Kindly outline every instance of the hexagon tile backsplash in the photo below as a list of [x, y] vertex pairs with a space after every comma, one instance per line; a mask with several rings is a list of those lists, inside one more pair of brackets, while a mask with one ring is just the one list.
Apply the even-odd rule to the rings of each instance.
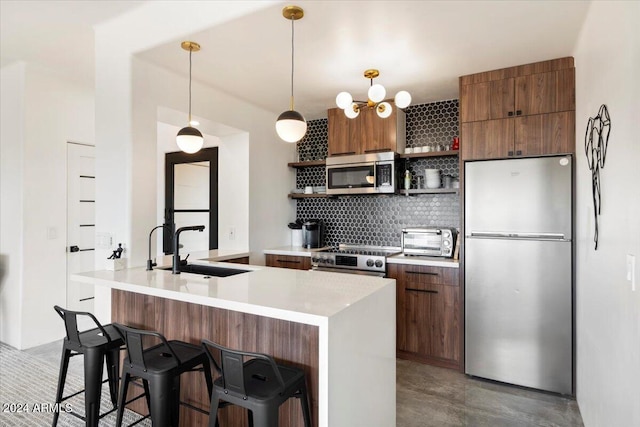
[[[401, 246], [401, 228], [416, 226], [439, 227], [459, 227], [460, 215], [459, 194], [422, 194], [409, 196], [400, 195], [374, 196], [361, 195], [348, 197], [297, 199], [296, 216], [301, 219], [323, 219], [326, 224], [326, 245], [348, 244], [386, 246]], [[407, 148], [429, 144], [447, 145], [458, 134], [458, 100], [448, 100], [434, 103], [411, 106], [406, 109]], [[327, 155], [327, 119], [309, 120], [307, 133], [297, 146], [300, 161], [323, 160]], [[443, 175], [458, 176], [458, 159], [454, 157], [430, 157], [409, 160], [406, 164], [412, 175], [412, 186], [416, 186], [416, 175], [423, 175], [425, 168], [440, 168]], [[325, 185], [325, 167], [297, 168], [296, 188]], [[397, 162], [397, 168], [404, 172], [405, 162], [401, 160]]]

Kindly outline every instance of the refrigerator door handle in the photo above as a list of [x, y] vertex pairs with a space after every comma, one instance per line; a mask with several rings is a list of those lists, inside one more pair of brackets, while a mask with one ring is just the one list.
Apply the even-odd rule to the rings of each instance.
[[497, 232], [489, 232], [473, 231], [466, 237], [489, 238], [496, 238], [503, 239], [505, 238], [516, 239], [549, 240], [568, 241], [563, 233], [519, 233]]

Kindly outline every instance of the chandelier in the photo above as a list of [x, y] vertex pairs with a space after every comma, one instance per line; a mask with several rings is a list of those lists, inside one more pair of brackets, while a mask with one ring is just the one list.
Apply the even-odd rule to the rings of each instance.
[[[360, 101], [354, 100], [351, 94], [347, 92], [340, 92], [336, 98], [336, 103], [339, 108], [343, 109], [346, 116], [351, 119], [356, 118], [359, 114], [361, 109], [366, 107], [374, 109], [379, 117], [386, 118], [392, 114], [393, 108], [386, 98], [386, 90], [382, 85], [373, 83], [373, 79], [379, 76], [379, 71], [376, 69], [369, 69], [364, 72], [364, 77], [370, 80], [370, 87], [368, 91], [368, 97], [367, 101]], [[406, 108], [411, 102], [411, 95], [406, 91], [400, 91], [395, 95], [394, 102], [398, 108]]]
[[198, 151], [202, 148], [204, 141], [202, 133], [193, 126], [197, 126], [197, 122], [193, 121], [191, 115], [191, 95], [192, 73], [192, 53], [200, 50], [200, 46], [198, 43], [190, 41], [185, 41], [181, 43], [182, 49], [189, 51], [189, 90], [188, 125], [179, 131], [176, 137], [176, 142], [179, 148], [184, 152], [192, 154]]

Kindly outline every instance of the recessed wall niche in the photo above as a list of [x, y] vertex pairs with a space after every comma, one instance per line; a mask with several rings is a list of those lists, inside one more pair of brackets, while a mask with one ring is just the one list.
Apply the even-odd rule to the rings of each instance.
[[[369, 196], [362, 195], [345, 197], [297, 199], [296, 216], [301, 219], [323, 219], [326, 224], [326, 241], [327, 245], [348, 244], [386, 246], [401, 246], [401, 228], [413, 226], [459, 227], [460, 217], [459, 194], [424, 194], [408, 196], [401, 195]], [[406, 147], [413, 147], [431, 144], [447, 145], [452, 142], [453, 137], [458, 136], [458, 100], [448, 100], [433, 103], [411, 106], [406, 109]], [[327, 119], [309, 120], [307, 134], [297, 145], [299, 161], [324, 160], [327, 155]], [[408, 162], [398, 161], [397, 167], [403, 170], [406, 166], [412, 174], [412, 185], [416, 185], [416, 176], [423, 175], [425, 168], [440, 168], [443, 175], [458, 176], [458, 159], [454, 157], [430, 157], [414, 159]], [[325, 167], [297, 168], [296, 188], [325, 185]]]

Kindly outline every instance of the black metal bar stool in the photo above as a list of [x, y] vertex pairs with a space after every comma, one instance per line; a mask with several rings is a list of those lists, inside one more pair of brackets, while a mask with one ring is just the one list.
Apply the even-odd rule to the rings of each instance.
[[[202, 340], [202, 347], [220, 375], [214, 382], [210, 408], [209, 427], [217, 427], [218, 423], [217, 416], [218, 409], [231, 404], [243, 407], [249, 410], [249, 427], [278, 427], [278, 411], [280, 406], [291, 397], [299, 398], [301, 402], [305, 427], [311, 427], [311, 419], [304, 371], [298, 368], [276, 364], [272, 357], [265, 354], [240, 351], [227, 348], [207, 340]], [[215, 347], [219, 352], [219, 359], [215, 358], [210, 349]]]
[[[123, 362], [122, 377], [118, 400], [117, 427], [121, 426], [125, 405], [144, 396], [146, 397], [149, 413], [144, 419], [150, 417], [154, 427], [172, 426], [177, 427], [179, 423], [179, 405], [181, 404], [208, 415], [208, 411], [180, 401], [180, 374], [190, 371], [204, 371], [209, 397], [212, 390], [212, 380], [208, 358], [200, 346], [176, 340], [167, 341], [165, 337], [157, 332], [132, 328], [115, 323], [114, 325], [124, 337], [127, 348], [127, 355]], [[129, 383], [138, 379], [143, 381], [144, 393], [125, 402]], [[151, 337], [161, 343], [146, 347], [142, 340], [146, 337]]]
[[[63, 341], [62, 353], [56, 399], [56, 405], [68, 399], [84, 392], [85, 408], [85, 417], [70, 411], [70, 414], [84, 420], [87, 426], [98, 426], [98, 420], [117, 409], [117, 400], [119, 365], [119, 351], [124, 342], [115, 328], [110, 324], [102, 326], [92, 313], [66, 310], [56, 305], [54, 309], [64, 321], [66, 332], [66, 337]], [[70, 358], [82, 354], [84, 357], [84, 389], [63, 398], [64, 387]], [[104, 382], [108, 382], [111, 399], [114, 407], [109, 411], [100, 415], [101, 389]], [[82, 332], [78, 332], [78, 316], [88, 316], [98, 327]], [[108, 379], [102, 381], [103, 365], [106, 360]], [[60, 411], [55, 410], [52, 426], [56, 427]]]

